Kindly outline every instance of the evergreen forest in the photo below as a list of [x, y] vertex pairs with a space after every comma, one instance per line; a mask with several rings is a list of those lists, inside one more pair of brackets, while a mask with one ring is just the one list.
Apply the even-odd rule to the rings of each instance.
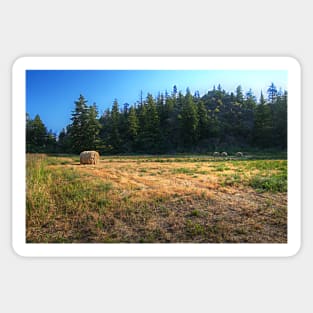
[[287, 150], [287, 105], [288, 95], [287, 91], [278, 90], [273, 82], [268, 88], [266, 95], [261, 94], [257, 100], [251, 89], [245, 93], [240, 85], [232, 92], [227, 92], [219, 85], [201, 96], [197, 90], [193, 95], [188, 88], [184, 94], [174, 86], [171, 93], [160, 93], [155, 97], [148, 93], [145, 98], [141, 93], [138, 101], [131, 105], [127, 103], [121, 105], [115, 99], [111, 108], [99, 115], [97, 104], [89, 105], [87, 99], [82, 95], [75, 101], [73, 111], [68, 113], [72, 121], [56, 136], [53, 132], [48, 130], [38, 114], [32, 119], [26, 112], [26, 152], [35, 153], [62, 153], [77, 154], [85, 150], [98, 150], [102, 155], [109, 154], [164, 154], [187, 153], [206, 153], [215, 151], [250, 150], [262, 150], [266, 149]]

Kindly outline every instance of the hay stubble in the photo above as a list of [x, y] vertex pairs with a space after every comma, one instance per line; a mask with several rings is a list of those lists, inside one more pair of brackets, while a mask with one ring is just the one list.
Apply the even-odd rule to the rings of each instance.
[[46, 162], [45, 169], [50, 178], [48, 185], [41, 181], [41, 189], [45, 190], [45, 200], [39, 201], [33, 199], [35, 192], [38, 199], [38, 193], [29, 185], [28, 191], [27, 230], [27, 242], [179, 242], [220, 243], [224, 242], [239, 243], [282, 243], [287, 241], [287, 192], [271, 192], [258, 190], [249, 185], [251, 178], [257, 175], [269, 175], [277, 173], [281, 161], [277, 161], [272, 167], [269, 163], [265, 165], [246, 161], [204, 160], [166, 158], [162, 159], [128, 157], [110, 158], [102, 158], [97, 166], [80, 166], [70, 157], [65, 165], [54, 161]]

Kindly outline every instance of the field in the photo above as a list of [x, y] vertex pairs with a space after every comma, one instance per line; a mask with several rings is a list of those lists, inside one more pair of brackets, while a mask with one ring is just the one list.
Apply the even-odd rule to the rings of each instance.
[[241, 158], [231, 157], [191, 156], [152, 156], [102, 157], [98, 165], [79, 165], [79, 156], [26, 154], [26, 239], [28, 243], [287, 243], [287, 164], [286, 155], [248, 155]]

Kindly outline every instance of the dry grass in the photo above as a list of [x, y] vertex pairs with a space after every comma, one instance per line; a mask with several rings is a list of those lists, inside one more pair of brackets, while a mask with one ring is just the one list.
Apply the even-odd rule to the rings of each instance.
[[252, 243], [287, 243], [287, 160], [278, 160], [220, 159], [191, 157], [187, 158], [123, 157], [102, 158], [99, 165], [79, 166], [76, 157], [54, 157], [27, 155], [27, 242], [165, 242]]

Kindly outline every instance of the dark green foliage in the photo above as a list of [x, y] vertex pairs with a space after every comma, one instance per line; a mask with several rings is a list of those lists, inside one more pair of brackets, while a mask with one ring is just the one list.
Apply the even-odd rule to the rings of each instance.
[[271, 109], [269, 105], [267, 105], [265, 101], [262, 93], [261, 92], [260, 102], [258, 106], [256, 108], [254, 114], [255, 114], [254, 137], [254, 141], [257, 146], [263, 148], [271, 147], [273, 144], [272, 136], [273, 132], [273, 125]]
[[129, 113], [127, 117], [127, 131], [130, 148], [131, 151], [135, 150], [138, 142], [139, 122], [136, 112], [135, 108], [133, 107], [131, 107], [129, 111]]
[[26, 114], [26, 152], [36, 153], [49, 152], [55, 152], [56, 148], [56, 138], [55, 134], [53, 134], [51, 130], [48, 132], [46, 127], [42, 121], [39, 115], [37, 114], [34, 119], [30, 118], [29, 114]]
[[209, 113], [203, 102], [203, 101], [200, 100], [198, 103], [197, 107], [198, 119], [198, 135], [199, 141], [204, 140], [205, 140], [210, 137], [210, 130], [211, 122], [210, 124], [211, 117], [210, 119]]
[[268, 88], [268, 102], [262, 94], [258, 102], [251, 89], [244, 95], [242, 88], [239, 84], [234, 93], [229, 93], [222, 89], [220, 84], [202, 96], [197, 90], [193, 96], [188, 88], [185, 95], [174, 86], [172, 93], [161, 93], [155, 98], [149, 93], [145, 100], [141, 91], [139, 100], [135, 105], [124, 104], [122, 110], [115, 99], [111, 109], [107, 109], [99, 119], [96, 105], [88, 106], [85, 98], [81, 95], [75, 103], [75, 108], [71, 116], [72, 123], [61, 131], [57, 141], [51, 131], [47, 131], [39, 116], [32, 120], [27, 115], [26, 130], [28, 152], [43, 152], [52, 151], [70, 153], [78, 153], [84, 150], [97, 150], [102, 154], [145, 153], [149, 154], [190, 152], [235, 151], [247, 149], [276, 149], [287, 150], [287, 92], [278, 91], [273, 83]]
[[286, 91], [283, 95], [278, 94], [276, 100], [272, 106], [273, 122], [274, 120], [273, 131], [273, 143], [275, 146], [284, 149], [288, 148], [287, 147], [287, 93]]
[[268, 95], [268, 99], [269, 103], [274, 103], [277, 97], [277, 89], [275, 85], [273, 84], [275, 83], [271, 83], [271, 84], [268, 89], [267, 91]]
[[120, 117], [119, 106], [117, 100], [115, 99], [112, 107], [111, 114], [108, 127], [108, 144], [112, 147], [112, 151], [115, 152], [119, 152], [121, 144], [121, 137], [119, 127], [120, 129]]
[[143, 105], [141, 112], [141, 123], [139, 141], [140, 150], [145, 151], [149, 153], [155, 153], [159, 152], [160, 138], [160, 130], [159, 115], [157, 109], [156, 103], [151, 94], [148, 94], [146, 101]]
[[72, 119], [72, 124], [69, 125], [68, 129], [68, 133], [71, 151], [75, 153], [79, 153], [85, 150], [96, 150], [99, 143], [99, 138], [100, 124], [97, 118], [98, 113], [96, 105], [88, 106], [86, 100], [82, 94], [79, 98], [75, 103], [75, 108], [72, 114], [71, 121]]
[[261, 192], [267, 191], [274, 192], [287, 192], [287, 177], [284, 175], [274, 175], [270, 177], [258, 176], [252, 177], [249, 183], [250, 186], [256, 189]]
[[180, 122], [181, 142], [184, 149], [189, 149], [196, 145], [198, 138], [198, 130], [199, 120], [198, 115], [197, 108], [194, 101], [192, 96], [189, 90], [187, 88], [187, 92], [183, 103], [181, 113], [179, 118]]

